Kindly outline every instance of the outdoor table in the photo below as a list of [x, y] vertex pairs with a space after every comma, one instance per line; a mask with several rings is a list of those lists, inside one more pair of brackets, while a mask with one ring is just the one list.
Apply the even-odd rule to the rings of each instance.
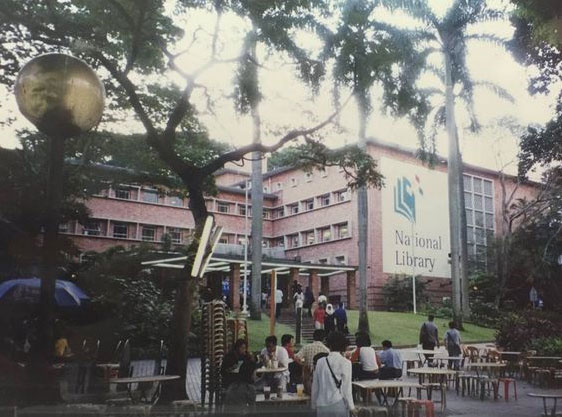
[[[558, 399], [562, 399], [562, 393], [548, 394], [547, 394], [528, 393], [528, 396], [536, 398], [542, 398], [543, 402], [544, 412], [544, 416], [547, 416], [556, 417], [556, 413], [557, 401]], [[547, 400], [549, 399], [553, 399], [553, 405], [549, 414], [548, 410], [547, 405]]]
[[269, 368], [261, 367], [256, 370], [256, 373], [264, 374], [271, 373], [281, 373], [287, 371], [288, 369], [287, 367], [273, 368]]
[[448, 369], [432, 368], [415, 368], [406, 371], [410, 374], [418, 375], [420, 385], [425, 382], [425, 377], [427, 376], [431, 383], [432, 379], [438, 377], [439, 379], [439, 383], [445, 383], [447, 377], [451, 375], [455, 377], [458, 373], [458, 371]]
[[440, 361], [438, 362], [445, 361], [459, 361], [459, 362], [463, 360], [463, 357], [461, 356], [437, 356], [433, 357], [434, 362], [435, 361]]
[[[424, 355], [433, 355], [442, 354], [447, 355], [447, 351], [439, 349], [435, 350], [423, 349], [417, 349], [408, 351], [407, 352], [418, 354], [420, 362], [423, 364], [427, 363], [427, 359]], [[434, 356], [432, 359], [436, 358]]]
[[562, 360], [562, 357], [554, 356], [530, 356], [526, 358], [529, 361], [547, 361], [556, 362]]
[[483, 368], [487, 369], [489, 373], [490, 373], [492, 369], [497, 369], [502, 370], [506, 368], [506, 364], [504, 363], [486, 362], [479, 362], [477, 363], [469, 363], [464, 366], [467, 368], [474, 368], [478, 377], [480, 376], [480, 370]]
[[97, 363], [95, 368], [101, 369], [103, 373], [104, 379], [109, 380], [111, 377], [112, 371], [117, 370], [121, 367], [119, 363]]
[[139, 401], [144, 398], [145, 402], [153, 404], [157, 401], [158, 390], [157, 389], [150, 399], [147, 396], [147, 391], [151, 388], [153, 383], [160, 383], [179, 379], [180, 375], [155, 375], [151, 376], [130, 377], [109, 379], [109, 384], [126, 384], [129, 396], [134, 403], [135, 401], [131, 387], [132, 384], [138, 384], [138, 388], [140, 392]]
[[381, 407], [382, 406], [388, 405], [388, 396], [389, 390], [394, 389], [394, 401], [392, 405], [395, 405], [399, 397], [403, 395], [403, 388], [417, 388], [418, 399], [421, 395], [421, 390], [422, 386], [419, 384], [405, 381], [395, 380], [364, 380], [362, 381], [356, 381], [352, 383], [353, 388], [361, 391], [363, 397], [367, 403], [370, 403], [371, 393], [376, 390], [380, 390], [382, 398], [379, 399]]
[[270, 398], [266, 400], [263, 393], [258, 393], [256, 396], [256, 405], [272, 405], [276, 406], [281, 405], [287, 405], [308, 404], [310, 400], [310, 396], [304, 393], [300, 396], [294, 393], [283, 392], [282, 398], [278, 398], [276, 393], [272, 391]]

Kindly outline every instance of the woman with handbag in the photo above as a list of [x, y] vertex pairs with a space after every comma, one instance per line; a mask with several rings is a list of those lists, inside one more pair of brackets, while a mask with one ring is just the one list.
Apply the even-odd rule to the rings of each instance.
[[317, 416], [328, 417], [345, 417], [351, 414], [355, 415], [356, 411], [352, 394], [352, 382], [351, 377], [352, 371], [351, 362], [343, 356], [348, 344], [347, 340], [344, 334], [336, 331], [331, 333], [328, 337], [327, 342], [330, 352], [328, 356], [320, 358], [317, 362], [314, 372], [312, 387], [311, 400], [312, 408], [316, 410]]

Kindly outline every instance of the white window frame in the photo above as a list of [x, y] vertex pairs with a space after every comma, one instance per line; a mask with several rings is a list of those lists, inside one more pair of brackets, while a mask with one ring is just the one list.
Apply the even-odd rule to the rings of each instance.
[[[157, 233], [156, 226], [146, 225], [142, 225], [141, 228], [141, 239], [142, 241], [151, 242], [155, 242]], [[153, 232], [151, 237], [146, 235], [145, 236], [145, 231], [149, 231]]]
[[[112, 224], [112, 236], [115, 238], [123, 239], [127, 239], [129, 235], [129, 228], [127, 224], [125, 223], [117, 222]], [[126, 233], [125, 234], [121, 233], [116, 233], [116, 227], [125, 227], [126, 231]]]

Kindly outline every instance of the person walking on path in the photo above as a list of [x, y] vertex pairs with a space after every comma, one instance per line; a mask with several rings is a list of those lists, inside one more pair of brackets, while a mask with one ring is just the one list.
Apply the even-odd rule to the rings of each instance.
[[284, 295], [282, 290], [281, 289], [277, 289], [275, 293], [276, 313], [275, 315], [277, 319], [278, 318], [280, 317], [283, 300]]
[[325, 313], [324, 328], [327, 335], [336, 330], [335, 318], [334, 311], [332, 304], [328, 304], [326, 307]]
[[305, 296], [303, 292], [302, 293], [302, 288], [299, 286], [296, 291], [293, 297], [295, 305], [295, 312], [299, 307], [302, 308], [304, 304]]
[[347, 316], [346, 311], [344, 307], [344, 303], [340, 301], [338, 308], [335, 310], [334, 315], [336, 320], [337, 330], [342, 333], [346, 334], [348, 333], [347, 326]]
[[322, 305], [319, 305], [314, 311], [313, 316], [315, 329], [324, 329], [325, 315], [325, 311]]
[[[439, 347], [438, 329], [434, 322], [434, 315], [429, 313], [428, 317], [428, 321], [423, 323], [420, 329], [419, 342], [422, 346], [422, 350], [434, 350], [435, 346]], [[430, 367], [433, 363], [433, 354], [425, 354], [426, 359]]]
[[306, 287], [305, 294], [304, 303], [304, 307], [308, 309], [309, 318], [310, 317], [312, 317], [312, 305], [314, 301], [314, 295], [310, 287]]
[[344, 334], [339, 332], [332, 332], [328, 337], [327, 343], [330, 350], [329, 355], [318, 360], [314, 373], [313, 378], [311, 398], [311, 407], [316, 410], [316, 415], [320, 417], [338, 417], [349, 416], [349, 414], [357, 415], [353, 399], [352, 390], [352, 369], [351, 362], [344, 357], [343, 354], [347, 347], [347, 340]]
[[[445, 334], [444, 339], [444, 344], [448, 352], [448, 356], [453, 357], [457, 357], [461, 355], [461, 339], [460, 332], [455, 328], [455, 324], [452, 320], [449, 324], [449, 328]], [[459, 369], [459, 360], [449, 360], [449, 368], [457, 370]]]

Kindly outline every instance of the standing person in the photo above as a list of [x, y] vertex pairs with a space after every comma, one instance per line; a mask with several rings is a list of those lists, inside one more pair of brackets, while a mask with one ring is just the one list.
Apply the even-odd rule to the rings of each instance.
[[344, 358], [343, 354], [347, 347], [347, 340], [344, 334], [337, 332], [332, 332], [328, 337], [327, 341], [330, 352], [327, 356], [318, 360], [314, 373], [312, 386], [311, 401], [312, 408], [316, 410], [317, 416], [322, 417], [339, 417], [348, 416], [349, 413], [356, 414], [352, 393], [352, 369], [350, 361]]
[[400, 352], [393, 349], [391, 341], [385, 339], [382, 343], [383, 351], [379, 355], [382, 366], [379, 372], [379, 379], [384, 380], [393, 379], [402, 377], [402, 369], [403, 367]]
[[312, 305], [314, 301], [314, 295], [310, 287], [307, 286], [305, 292], [304, 307], [308, 309], [308, 313], [309, 317], [312, 317]]
[[299, 306], [302, 308], [304, 304], [305, 296], [303, 292], [302, 293], [302, 289], [299, 285], [295, 293], [294, 294], [293, 298], [295, 305], [295, 311]]
[[318, 298], [318, 303], [319, 305], [323, 305], [325, 309], [327, 302], [327, 297], [323, 294], [321, 293]]
[[315, 329], [324, 329], [325, 315], [325, 311], [323, 307], [324, 306], [320, 304], [314, 311], [313, 316]]
[[332, 304], [328, 304], [326, 307], [324, 324], [324, 328], [327, 335], [336, 330], [335, 318], [334, 311]]
[[275, 293], [276, 313], [276, 318], [278, 318], [280, 317], [283, 300], [284, 295], [282, 290], [278, 288]]
[[226, 278], [222, 280], [221, 290], [222, 300], [223, 301], [230, 307], [231, 307], [229, 300], [230, 289], [230, 285], [228, 280]]
[[[461, 355], [461, 340], [460, 333], [455, 327], [454, 320], [449, 323], [449, 328], [445, 334], [444, 339], [444, 344], [448, 352], [448, 356], [453, 357], [457, 357]], [[459, 369], [459, 360], [449, 360], [449, 368], [457, 370]]]
[[344, 303], [340, 301], [338, 308], [336, 309], [334, 313], [336, 321], [338, 331], [343, 333], [346, 334], [348, 333], [347, 326], [347, 316], [346, 311], [344, 307]]
[[356, 340], [357, 348], [353, 352], [351, 361], [355, 362], [353, 366], [353, 380], [359, 380], [378, 379], [379, 365], [377, 356], [375, 350], [371, 346], [371, 340], [369, 335], [364, 332], [358, 332], [356, 335]]
[[311, 389], [313, 369], [313, 360], [316, 355], [320, 353], [329, 353], [329, 349], [324, 344], [325, 334], [324, 330], [318, 329], [313, 332], [313, 342], [305, 345], [301, 349], [295, 356], [295, 361], [303, 366], [304, 370], [303, 374], [304, 378], [303, 382], [305, 387], [305, 392], [310, 393]]
[[[420, 329], [419, 342], [422, 346], [422, 350], [434, 350], [435, 346], [439, 347], [438, 329], [434, 322], [434, 315], [429, 313], [428, 317], [428, 321], [424, 322]], [[433, 354], [425, 354], [426, 360], [431, 367], [433, 363]]]

